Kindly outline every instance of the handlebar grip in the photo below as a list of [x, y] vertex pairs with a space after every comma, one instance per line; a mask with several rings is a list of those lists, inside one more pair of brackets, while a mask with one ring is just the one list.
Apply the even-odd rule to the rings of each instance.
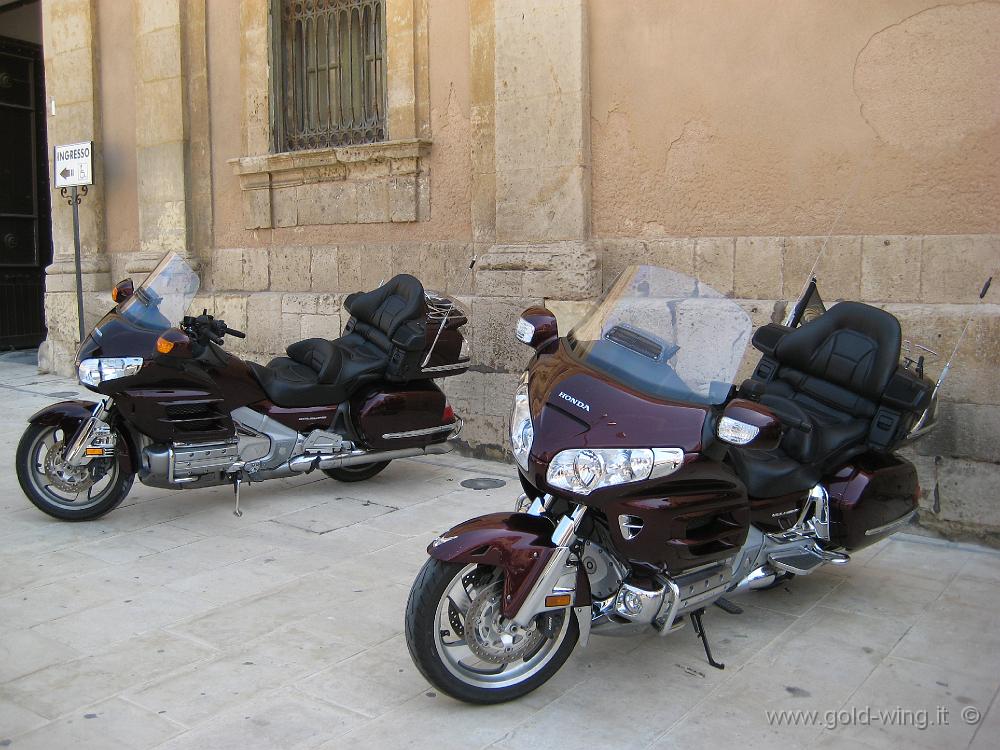
[[226, 327], [224, 331], [225, 334], [233, 336], [242, 339], [246, 338], [246, 334], [240, 331]]

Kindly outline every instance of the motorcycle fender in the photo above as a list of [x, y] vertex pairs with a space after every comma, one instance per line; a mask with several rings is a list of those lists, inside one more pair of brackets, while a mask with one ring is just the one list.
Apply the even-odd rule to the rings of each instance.
[[28, 423], [53, 427], [61, 427], [68, 435], [72, 435], [83, 421], [91, 417], [97, 403], [83, 400], [74, 400], [55, 403], [41, 409], [29, 418]]
[[[496, 513], [475, 518], [458, 525], [442, 535], [429, 546], [428, 555], [443, 562], [475, 563], [498, 567], [504, 570], [504, 597], [502, 609], [504, 616], [512, 619], [519, 611], [557, 549], [551, 540], [554, 526], [548, 518], [521, 513]], [[574, 606], [589, 606], [589, 582], [583, 573], [577, 577], [577, 591]], [[581, 578], [585, 583], [583, 587], [579, 585]]]
[[[53, 427], [60, 427], [69, 436], [74, 435], [82, 423], [93, 415], [96, 402], [81, 400], [71, 400], [52, 404], [38, 411], [29, 418], [28, 423]], [[122, 445], [123, 450], [116, 451], [119, 463], [123, 470], [134, 473], [136, 468], [133, 458], [134, 450], [130, 444]], [[126, 442], [132, 437], [128, 435]]]

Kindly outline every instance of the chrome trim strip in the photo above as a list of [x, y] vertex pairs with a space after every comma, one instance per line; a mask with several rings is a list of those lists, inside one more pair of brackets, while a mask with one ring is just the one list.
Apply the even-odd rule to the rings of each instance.
[[871, 529], [865, 531], [865, 536], [873, 536], [903, 525], [908, 522], [916, 515], [917, 511], [913, 510], [896, 520], [875, 528]]
[[469, 358], [455, 363], [430, 367], [422, 367], [421, 371], [425, 373], [430, 372], [441, 372], [456, 369], [468, 368], [471, 363], [471, 358]]
[[443, 432], [449, 432], [462, 424], [462, 420], [458, 419], [456, 421], [445, 425], [402, 432], [386, 433], [382, 435], [382, 439], [401, 439], [425, 436]]

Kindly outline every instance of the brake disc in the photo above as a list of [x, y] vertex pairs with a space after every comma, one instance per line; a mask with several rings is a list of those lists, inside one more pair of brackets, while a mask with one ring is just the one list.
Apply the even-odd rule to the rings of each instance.
[[73, 467], [68, 465], [62, 458], [64, 441], [56, 441], [47, 452], [44, 461], [44, 472], [51, 485], [62, 492], [71, 493], [78, 493], [89, 489], [97, 479], [91, 475], [87, 466]]
[[485, 661], [498, 664], [503, 664], [526, 658], [543, 643], [545, 637], [536, 627], [534, 623], [527, 628], [522, 628], [503, 616], [501, 610], [502, 586], [498, 583], [484, 590], [472, 603], [465, 615], [465, 640], [469, 648], [476, 656]]

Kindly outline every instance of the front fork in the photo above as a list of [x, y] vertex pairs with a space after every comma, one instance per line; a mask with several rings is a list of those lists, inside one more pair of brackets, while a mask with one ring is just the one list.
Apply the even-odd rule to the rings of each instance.
[[[589, 581], [577, 562], [571, 560], [572, 550], [577, 540], [577, 531], [586, 514], [587, 506], [575, 505], [558, 522], [551, 536], [554, 551], [544, 569], [534, 583], [523, 603], [512, 619], [518, 626], [527, 627], [541, 612], [563, 609], [572, 604], [579, 625], [581, 645], [586, 646], [589, 639], [591, 620], [591, 604], [589, 594]], [[525, 512], [529, 515], [541, 516], [554, 500], [550, 494], [534, 500]], [[581, 590], [585, 585], [586, 591]]]
[[95, 404], [92, 415], [82, 422], [76, 432], [64, 448], [63, 459], [69, 466], [78, 467], [88, 465], [93, 459], [115, 456], [116, 437], [107, 420], [110, 415], [112, 400], [106, 399]]

